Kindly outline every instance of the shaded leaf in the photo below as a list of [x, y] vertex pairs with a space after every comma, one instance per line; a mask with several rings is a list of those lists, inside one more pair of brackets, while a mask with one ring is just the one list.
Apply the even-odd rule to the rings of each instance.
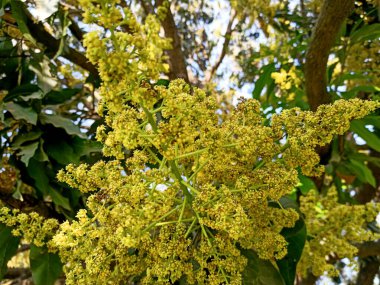
[[260, 259], [256, 253], [253, 250], [241, 249], [241, 252], [248, 260], [247, 266], [243, 272], [243, 284], [246, 285], [286, 285], [280, 273], [279, 272], [270, 261]]
[[33, 132], [24, 133], [20, 135], [17, 136], [14, 140], [12, 144], [13, 147], [18, 147], [27, 142], [33, 141], [39, 139], [42, 134], [42, 132], [40, 131], [31, 131]]
[[79, 158], [78, 156], [70, 145], [64, 141], [56, 141], [54, 144], [50, 143], [45, 145], [47, 153], [59, 163], [64, 165], [72, 163], [79, 163]]
[[30, 252], [30, 265], [32, 273], [33, 282], [37, 285], [53, 285], [54, 283], [62, 273], [62, 264], [58, 255], [53, 253], [49, 253], [46, 248], [41, 248], [31, 245]]
[[46, 94], [46, 95], [43, 99], [43, 104], [48, 105], [60, 104], [70, 99], [80, 91], [80, 89], [63, 89], [65, 90], [57, 91], [53, 90]]
[[58, 115], [50, 115], [42, 113], [40, 115], [40, 119], [43, 124], [51, 124], [56, 127], [64, 129], [68, 134], [72, 135], [76, 135], [80, 137], [85, 137], [85, 135], [81, 133], [79, 127], [72, 122], [71, 120]]
[[33, 157], [29, 162], [27, 169], [28, 173], [29, 173], [30, 177], [32, 177], [35, 182], [35, 185], [38, 190], [44, 195], [48, 195], [50, 191], [49, 182], [49, 178], [46, 173], [46, 167], [44, 163], [36, 160]]
[[102, 150], [102, 146], [101, 142], [82, 139], [78, 137], [74, 137], [71, 144], [77, 156], [82, 157], [80, 156], [89, 155], [90, 153], [97, 152], [101, 152]]
[[36, 125], [37, 121], [37, 114], [33, 109], [32, 107], [24, 107], [18, 104], [11, 102], [9, 102], [5, 104], [6, 109], [9, 111], [16, 120], [20, 120], [22, 119], [31, 124]]
[[4, 101], [4, 102], [8, 102], [12, 100], [21, 96], [27, 96], [36, 92], [39, 92], [40, 90], [38, 86], [33, 84], [24, 84], [14, 88], [5, 96]]
[[16, 254], [20, 240], [20, 238], [18, 237], [14, 237], [11, 232], [13, 230], [1, 223], [0, 224], [0, 280], [3, 279], [3, 278], [7, 271], [7, 264], [10, 259]]
[[281, 274], [286, 284], [287, 285], [293, 285], [296, 275], [296, 268], [299, 261], [301, 257], [306, 240], [307, 236], [307, 232], [305, 224], [301, 216], [293, 228], [285, 228], [281, 233], [285, 238], [288, 244], [287, 247], [287, 254], [282, 260], [277, 260], [277, 264]]

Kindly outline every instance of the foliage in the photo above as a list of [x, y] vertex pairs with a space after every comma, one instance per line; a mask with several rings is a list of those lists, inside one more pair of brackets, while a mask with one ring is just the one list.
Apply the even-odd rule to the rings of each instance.
[[[343, 278], [338, 263], [344, 258], [367, 258], [360, 255], [361, 244], [379, 239], [378, 229], [374, 223], [380, 209], [374, 198], [380, 177], [379, 142], [379, 77], [378, 66], [379, 28], [378, 9], [371, 1], [357, 1], [353, 12], [342, 26], [330, 51], [326, 75], [331, 104], [320, 105], [315, 112], [310, 111], [305, 86], [308, 79], [303, 72], [307, 50], [313, 40], [310, 33], [319, 13], [323, 16], [322, 1], [220, 1], [216, 3], [197, 1], [117, 1], [101, 0], [60, 1], [47, 19], [35, 20], [31, 13], [41, 8], [39, 3], [1, 0], [0, 5], [0, 120], [2, 166], [0, 174], [0, 253], [1, 277], [7, 277], [7, 263], [25, 244], [29, 251], [30, 267], [35, 284], [52, 284], [63, 275], [67, 284], [293, 284], [298, 274], [299, 283], [327, 274]], [[234, 105], [229, 93], [220, 91], [220, 87], [243, 88], [253, 82], [251, 99], [242, 99]], [[215, 13], [215, 4], [230, 13], [230, 19], [219, 19]], [[214, 26], [228, 20], [222, 43]], [[180, 55], [189, 68], [181, 71]], [[367, 143], [363, 146], [358, 144], [357, 135]]]

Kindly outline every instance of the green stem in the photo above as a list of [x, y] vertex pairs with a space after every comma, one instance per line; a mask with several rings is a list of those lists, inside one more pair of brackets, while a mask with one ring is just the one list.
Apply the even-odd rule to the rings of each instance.
[[196, 218], [193, 218], [193, 220], [190, 226], [185, 234], [185, 238], [187, 238], [187, 237], [191, 232], [197, 220]]
[[146, 228], [141, 232], [142, 234], [150, 230], [151, 229], [158, 223], [175, 212], [176, 211], [177, 211], [179, 207], [178, 206], [176, 207], [162, 216], [156, 221], [152, 223]]

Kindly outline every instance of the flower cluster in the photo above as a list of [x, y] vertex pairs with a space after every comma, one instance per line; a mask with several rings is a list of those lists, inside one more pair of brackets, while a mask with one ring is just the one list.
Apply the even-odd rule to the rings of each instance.
[[12, 210], [6, 207], [2, 207], [0, 210], [0, 223], [3, 223], [7, 226], [14, 228], [12, 232], [13, 236], [20, 236], [22, 235], [25, 240], [38, 246], [43, 246], [47, 244], [58, 229], [59, 224], [56, 219], [46, 219], [38, 214], [34, 212], [27, 214], [23, 213], [16, 209]]
[[[81, 0], [81, 4], [85, 9], [85, 20], [103, 25], [105, 32], [91, 32], [86, 35], [85, 43], [89, 60], [98, 67], [103, 81], [100, 91], [103, 98], [98, 112], [105, 117], [106, 125], [99, 127], [96, 138], [104, 144], [103, 153], [110, 158], [92, 165], [69, 166], [58, 174], [59, 180], [87, 194], [86, 208], [79, 211], [75, 220], [61, 223], [48, 245], [57, 250], [65, 266], [66, 284], [73, 284], [171, 284], [177, 281], [192, 284], [241, 284], [243, 271], [248, 261], [240, 249], [254, 250], [261, 259], [273, 260], [283, 258], [287, 252], [287, 243], [280, 231], [294, 226], [299, 217], [295, 210], [282, 207], [278, 199], [291, 192], [298, 181], [298, 168], [307, 175], [320, 173], [319, 158], [314, 148], [327, 144], [336, 135], [341, 134], [348, 129], [350, 120], [362, 117], [379, 107], [379, 103], [359, 100], [337, 101], [332, 105], [322, 106], [315, 113], [292, 109], [273, 116], [271, 121], [264, 120], [259, 103], [254, 100], [243, 100], [229, 113], [219, 117], [216, 99], [200, 89], [191, 87], [182, 80], [174, 80], [167, 86], [156, 81], [165, 69], [163, 50], [169, 46], [169, 42], [159, 37], [159, 24], [154, 17], [148, 16], [144, 25], [139, 24], [128, 9], [121, 11], [109, 0], [95, 1]], [[3, 222], [15, 224], [5, 212]], [[123, 32], [118, 28], [126, 26], [129, 33]]]
[[334, 260], [340, 259], [344, 257], [352, 259], [358, 250], [353, 244], [379, 239], [380, 235], [373, 232], [367, 227], [369, 223], [375, 220], [380, 210], [380, 204], [370, 203], [363, 205], [357, 205], [351, 206], [338, 203], [338, 194], [335, 188], [331, 187], [325, 197], [312, 190], [307, 196], [301, 198], [301, 210], [305, 215], [305, 221], [307, 226], [308, 234], [311, 238], [307, 241], [300, 261], [297, 268], [300, 273], [305, 274], [309, 268], [315, 276], [319, 276], [326, 272], [331, 276], [337, 275], [338, 272], [333, 263], [329, 262], [328, 258]]
[[374, 102], [357, 100], [346, 101], [340, 100], [331, 105], [321, 106], [316, 113], [293, 109], [274, 116], [269, 124], [262, 117], [259, 103], [254, 100], [244, 100], [222, 121], [217, 114], [218, 107], [213, 97], [207, 96], [202, 90], [188, 86], [183, 80], [174, 80], [166, 87], [142, 81], [132, 89], [134, 95], [123, 103], [122, 111], [118, 114], [106, 97], [113, 92], [103, 93], [109, 126], [99, 128], [98, 136], [105, 144], [107, 149], [117, 149], [114, 160], [98, 163], [93, 166], [82, 165], [78, 167], [68, 166], [65, 172], [61, 171], [58, 178], [85, 193], [91, 193], [87, 201], [88, 211], [78, 212], [78, 221], [63, 223], [52, 241], [66, 264], [67, 284], [90, 284], [96, 282], [108, 282], [117, 283], [123, 280], [142, 280], [146, 283], [165, 284], [185, 279], [188, 284], [203, 284], [240, 283], [246, 260], [238, 248], [250, 249], [257, 252], [260, 258], [273, 260], [285, 257], [287, 244], [280, 232], [285, 227], [293, 227], [299, 216], [293, 209], [273, 208], [270, 203], [278, 203], [281, 197], [291, 192], [298, 181], [296, 168], [301, 168], [305, 174], [318, 174], [318, 155], [314, 152], [315, 147], [328, 143], [334, 135], [340, 134], [349, 128], [349, 121], [363, 116], [380, 105]]

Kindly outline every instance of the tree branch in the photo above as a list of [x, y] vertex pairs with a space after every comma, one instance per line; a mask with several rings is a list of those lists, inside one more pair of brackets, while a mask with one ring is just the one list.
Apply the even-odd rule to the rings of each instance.
[[[181, 39], [178, 33], [170, 7], [168, 7], [165, 19], [161, 21], [163, 28], [165, 32], [165, 36], [172, 39], [172, 49], [166, 51], [169, 58], [169, 64], [170, 68], [169, 77], [170, 79], [183, 78], [187, 82], [189, 82], [185, 59], [184, 55], [182, 51]], [[158, 0], [156, 3], [157, 6], [162, 6], [165, 0]]]
[[[27, 17], [26, 24], [33, 38], [35, 38], [38, 42], [43, 44], [46, 48], [48, 53], [52, 53], [56, 54], [59, 50], [60, 42], [59, 40], [55, 38], [46, 30], [41, 22], [35, 23], [32, 16], [28, 10], [24, 8], [24, 12]], [[98, 76], [98, 72], [96, 67], [88, 61], [88, 59], [81, 53], [70, 47], [66, 47], [61, 56], [88, 71], [92, 74], [97, 77]], [[11, 14], [6, 12], [2, 17], [6, 22], [8, 18], [13, 18]]]
[[227, 27], [224, 37], [224, 41], [221, 53], [218, 59], [214, 65], [211, 69], [206, 79], [206, 82], [210, 82], [223, 60], [228, 50], [229, 44], [231, 40], [231, 36], [233, 31], [232, 25], [236, 17], [236, 11], [232, 11]]
[[374, 279], [376, 275], [379, 271], [380, 263], [376, 258], [372, 258], [361, 262], [360, 268], [356, 282], [357, 285], [370, 285], [374, 284]]
[[331, 98], [326, 89], [327, 85], [326, 71], [328, 58], [330, 51], [335, 42], [338, 33], [343, 22], [351, 12], [354, 6], [354, 0], [325, 0], [312, 35], [309, 48], [306, 54], [306, 60], [304, 69], [306, 86], [306, 92], [311, 110], [316, 110], [319, 105], [331, 102]]

